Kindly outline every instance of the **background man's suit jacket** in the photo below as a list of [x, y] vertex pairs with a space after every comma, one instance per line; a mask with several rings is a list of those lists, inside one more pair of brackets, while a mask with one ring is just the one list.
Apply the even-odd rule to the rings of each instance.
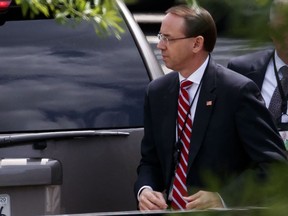
[[[265, 106], [260, 93], [254, 82], [243, 76], [217, 64], [211, 59], [203, 79], [193, 124], [188, 167], [187, 184], [192, 194], [195, 188], [219, 192], [224, 200], [229, 205], [235, 205], [238, 201], [232, 199], [231, 195], [240, 189], [233, 186], [247, 169], [251, 168], [261, 175], [266, 173], [266, 165], [272, 162], [285, 160], [284, 146], [271, 117]], [[177, 105], [179, 90], [179, 77], [177, 72], [172, 72], [152, 82], [148, 86], [145, 98], [144, 110], [145, 114], [144, 120], [145, 130], [141, 149], [142, 157], [138, 170], [138, 177], [134, 189], [136, 194], [142, 186], [148, 185], [157, 191], [170, 190], [175, 164], [173, 164], [173, 154], [175, 150]], [[217, 178], [218, 184], [216, 188], [211, 186], [207, 175]], [[235, 181], [230, 180], [235, 177]]]
[[274, 53], [274, 50], [270, 49], [269, 50], [259, 51], [255, 53], [245, 54], [247, 55], [239, 56], [234, 58], [229, 61], [227, 67], [232, 70], [244, 75], [245, 76], [253, 80], [257, 85], [260, 90], [261, 90], [265, 75], [268, 65]]

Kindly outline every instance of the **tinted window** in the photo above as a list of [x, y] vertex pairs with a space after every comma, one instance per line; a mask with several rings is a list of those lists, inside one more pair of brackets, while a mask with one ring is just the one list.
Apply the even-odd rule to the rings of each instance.
[[144, 90], [149, 81], [146, 70], [128, 29], [120, 41], [113, 36], [101, 38], [95, 34], [93, 26], [87, 23], [83, 23], [74, 28], [57, 24], [54, 20], [35, 20], [33, 21], [11, 21], [0, 27], [0, 132], [14, 131], [57, 130], [73, 129], [138, 127], [143, 125], [142, 109]]

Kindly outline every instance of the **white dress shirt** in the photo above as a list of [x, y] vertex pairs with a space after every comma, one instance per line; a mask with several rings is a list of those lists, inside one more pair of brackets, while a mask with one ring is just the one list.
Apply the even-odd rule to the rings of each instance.
[[[275, 75], [273, 59], [271, 57], [271, 59], [267, 67], [263, 83], [261, 89], [261, 93], [264, 99], [266, 107], [268, 108], [273, 94], [275, 89], [277, 86], [277, 81]], [[285, 64], [279, 57], [277, 53], [278, 52], [275, 52], [274, 57], [278, 75], [279, 75], [279, 79], [281, 80], [283, 76], [281, 75], [283, 74], [279, 73], [279, 69], [283, 66], [285, 66]]]

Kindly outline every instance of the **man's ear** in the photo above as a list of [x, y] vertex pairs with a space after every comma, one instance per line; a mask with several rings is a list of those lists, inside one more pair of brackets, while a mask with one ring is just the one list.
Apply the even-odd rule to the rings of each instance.
[[204, 40], [203, 36], [197, 36], [195, 39], [193, 47], [194, 52], [198, 52], [203, 49], [204, 45]]

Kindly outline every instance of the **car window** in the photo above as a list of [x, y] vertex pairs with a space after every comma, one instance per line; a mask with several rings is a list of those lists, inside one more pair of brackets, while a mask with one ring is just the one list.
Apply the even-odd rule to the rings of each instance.
[[93, 26], [87, 22], [83, 22], [74, 28], [57, 24], [54, 20], [27, 20], [25, 21], [9, 21], [0, 27], [0, 102], [0, 133], [26, 131], [40, 131], [86, 129], [92, 129], [139, 127], [143, 126], [143, 114], [142, 107], [145, 89], [149, 79], [145, 67], [128, 29], [125, 29], [125, 33], [119, 41], [114, 36], [100, 37], [96, 35]]

